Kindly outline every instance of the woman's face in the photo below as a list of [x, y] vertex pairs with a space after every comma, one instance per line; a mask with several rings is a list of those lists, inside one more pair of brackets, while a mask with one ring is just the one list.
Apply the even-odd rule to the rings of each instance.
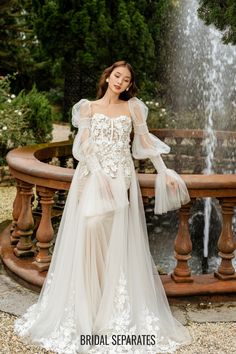
[[109, 79], [108, 85], [109, 87], [114, 93], [119, 94], [126, 90], [130, 85], [131, 81], [131, 74], [128, 68], [124, 66], [118, 66], [120, 67], [116, 67], [111, 73]]

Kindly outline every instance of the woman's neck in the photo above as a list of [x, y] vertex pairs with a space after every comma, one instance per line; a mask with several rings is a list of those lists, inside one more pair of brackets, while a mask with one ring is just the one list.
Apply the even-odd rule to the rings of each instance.
[[119, 95], [118, 95], [113, 92], [108, 88], [103, 97], [102, 96], [102, 100], [106, 105], [111, 104], [115, 104], [119, 103], [120, 99], [119, 100]]

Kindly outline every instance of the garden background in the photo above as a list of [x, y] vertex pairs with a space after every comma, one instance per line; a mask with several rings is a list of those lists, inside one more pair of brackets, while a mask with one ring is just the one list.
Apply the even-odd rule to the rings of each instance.
[[[176, 115], [168, 88], [169, 80], [168, 61], [169, 51], [172, 45], [171, 25], [173, 12], [183, 0], [158, 0], [146, 1], [118, 0], [114, 1], [94, 0], [83, 1], [39, 0], [2, 0], [0, 6], [0, 115], [0, 164], [4, 166], [6, 151], [17, 146], [51, 141], [53, 122], [70, 122], [70, 114], [72, 105], [83, 97], [95, 99], [97, 82], [102, 70], [116, 60], [127, 60], [133, 65], [139, 89], [138, 96], [146, 102], [150, 110], [149, 126], [159, 128], [185, 126], [195, 128], [188, 116], [180, 122]], [[236, 43], [236, 6], [234, 0], [223, 1], [203, 0], [199, 4], [199, 14], [207, 24], [214, 23], [222, 32], [222, 39], [227, 43]]]

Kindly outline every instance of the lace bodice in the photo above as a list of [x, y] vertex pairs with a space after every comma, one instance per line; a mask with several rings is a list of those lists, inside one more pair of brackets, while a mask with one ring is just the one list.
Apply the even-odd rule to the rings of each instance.
[[[92, 117], [90, 123], [90, 136], [93, 142], [97, 157], [104, 172], [113, 178], [117, 177], [118, 171], [120, 169], [126, 179], [129, 179], [131, 175], [131, 165], [132, 161], [130, 149], [130, 135], [132, 128], [132, 123], [131, 118], [125, 115], [121, 115], [114, 118], [109, 117], [101, 113], [95, 113]], [[82, 161], [81, 166], [83, 170], [83, 175], [87, 175], [89, 172], [86, 162]]]
[[72, 151], [73, 155], [80, 163], [79, 177], [86, 181], [85, 176], [97, 173], [100, 169], [113, 179], [119, 176], [119, 170], [125, 178], [127, 188], [129, 188], [133, 167], [130, 149], [130, 133], [133, 125], [134, 131], [134, 136], [132, 144], [132, 156], [136, 159], [143, 159], [150, 158], [159, 175], [156, 179], [155, 184], [155, 214], [161, 214], [179, 208], [190, 201], [188, 191], [184, 182], [178, 174], [174, 171], [167, 168], [160, 154], [168, 154], [171, 148], [155, 136], [149, 133], [146, 121], [148, 113], [148, 109], [142, 101], [135, 97], [128, 100], [129, 115], [120, 115], [114, 118], [110, 117], [103, 113], [93, 113], [90, 100], [82, 99], [72, 107], [72, 124], [79, 129], [74, 141]]

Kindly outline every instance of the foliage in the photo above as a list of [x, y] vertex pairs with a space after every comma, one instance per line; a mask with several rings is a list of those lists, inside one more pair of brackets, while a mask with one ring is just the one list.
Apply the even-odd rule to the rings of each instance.
[[43, 92], [51, 104], [56, 105], [61, 103], [63, 99], [63, 94], [62, 90], [58, 87], [56, 88], [52, 88], [48, 91]]
[[154, 59], [154, 44], [144, 16], [140, 12], [134, 1], [127, 0], [110, 1], [108, 6], [104, 0], [93, 0], [77, 2], [71, 1], [63, 2], [59, 0], [41, 1], [34, 0], [34, 4], [35, 14], [34, 23], [38, 39], [43, 43], [45, 51], [53, 58], [64, 58], [64, 66], [70, 66], [71, 62], [76, 62], [84, 68], [88, 69], [99, 70], [103, 67], [111, 63], [114, 59], [125, 58], [130, 61], [136, 63], [136, 68], [151, 65], [150, 59]]
[[63, 100], [63, 93], [62, 88], [61, 88], [58, 86], [54, 88], [52, 88], [48, 91], [43, 92], [45, 96], [48, 100], [50, 103], [52, 110], [52, 121], [55, 123], [62, 122], [63, 120], [62, 108]]
[[5, 156], [10, 149], [23, 145], [36, 143], [32, 130], [29, 129], [29, 124], [27, 119], [27, 115], [29, 111], [26, 105], [16, 106], [14, 101], [16, 97], [15, 95], [10, 93], [10, 82], [9, 77], [0, 80], [0, 153], [0, 165], [5, 164]]
[[161, 66], [165, 63], [162, 50], [165, 37], [165, 27], [172, 0], [143, 0], [136, 2], [132, 0], [112, 0], [108, 2], [101, 0], [92, 0], [76, 2], [72, 0], [67, 1], [55, 0], [35, 0], [31, 3], [25, 0], [24, 10], [29, 14], [36, 35], [46, 54], [53, 62], [65, 77], [64, 93], [65, 97], [64, 104], [65, 112], [81, 97], [94, 98], [97, 80], [103, 69], [114, 61], [123, 59], [131, 62], [137, 74], [138, 84], [142, 89], [147, 88], [150, 96], [156, 96], [156, 82], [160, 80]]
[[21, 7], [18, 1], [12, 0], [8, 1], [6, 0], [2, 0], [0, 6], [0, 24], [1, 22], [0, 30], [1, 52], [0, 50], [1, 65], [5, 70], [12, 71], [16, 71], [18, 68], [18, 63], [26, 57], [30, 55], [26, 55], [28, 50], [27, 45], [28, 30], [25, 26], [24, 17], [21, 12]]
[[15, 93], [19, 92], [22, 88], [30, 89], [36, 80], [39, 89], [48, 89], [52, 83], [52, 74], [51, 74], [53, 67], [50, 60], [43, 51], [40, 43], [34, 33], [32, 19], [29, 12], [25, 11], [26, 4], [32, 2], [29, 0], [24, 0], [20, 1], [14, 0], [2, 0], [0, 6], [0, 60], [0, 69], [1, 75], [12, 74], [17, 71], [18, 75], [13, 83]]
[[225, 44], [230, 43], [236, 45], [236, 4], [235, 0], [229, 0], [225, 1], [219, 0], [200, 0], [200, 6], [198, 11], [200, 18], [204, 20], [207, 25], [214, 24], [219, 30], [223, 32], [222, 37]]
[[25, 145], [38, 143], [46, 141], [51, 138], [52, 123], [51, 122], [51, 113], [49, 104], [45, 97], [40, 93], [34, 87], [28, 95], [23, 92], [16, 96], [10, 92], [10, 77], [8, 76], [4, 78], [1, 78], [0, 83], [0, 159], [0, 165], [5, 163], [5, 156], [10, 149]]
[[21, 91], [14, 101], [14, 104], [21, 106], [22, 105], [28, 108], [27, 118], [30, 130], [32, 131], [37, 143], [42, 143], [51, 140], [52, 124], [52, 114], [51, 107], [48, 100], [43, 93], [38, 92], [35, 86], [33, 86], [32, 90], [27, 93], [25, 91]]
[[153, 100], [149, 101], [144, 101], [144, 102], [148, 108], [148, 117], [147, 121], [149, 129], [156, 129], [167, 128], [168, 126], [168, 122], [170, 118], [171, 114], [169, 110], [165, 108], [161, 100]]
[[[162, 94], [166, 86], [159, 83], [165, 80], [163, 70], [166, 61], [165, 44], [166, 27], [168, 20], [168, 14], [171, 8], [173, 0], [141, 0], [137, 2], [133, 0], [112, 0], [108, 2], [103, 0], [74, 1], [48, 0], [3, 0], [0, 5], [0, 21], [1, 25], [0, 36], [1, 47], [0, 54], [1, 63], [0, 68], [2, 74], [18, 72], [18, 76], [13, 85], [15, 95], [22, 88], [29, 90], [35, 82], [39, 90], [47, 91], [53, 89], [64, 92], [64, 116], [68, 112], [70, 107], [82, 97], [95, 98], [97, 80], [103, 69], [114, 61], [123, 59], [131, 62], [137, 75], [138, 85], [142, 94], [149, 98]], [[56, 99], [61, 105], [61, 100], [53, 96], [52, 91], [49, 95], [50, 102], [54, 104]]]

